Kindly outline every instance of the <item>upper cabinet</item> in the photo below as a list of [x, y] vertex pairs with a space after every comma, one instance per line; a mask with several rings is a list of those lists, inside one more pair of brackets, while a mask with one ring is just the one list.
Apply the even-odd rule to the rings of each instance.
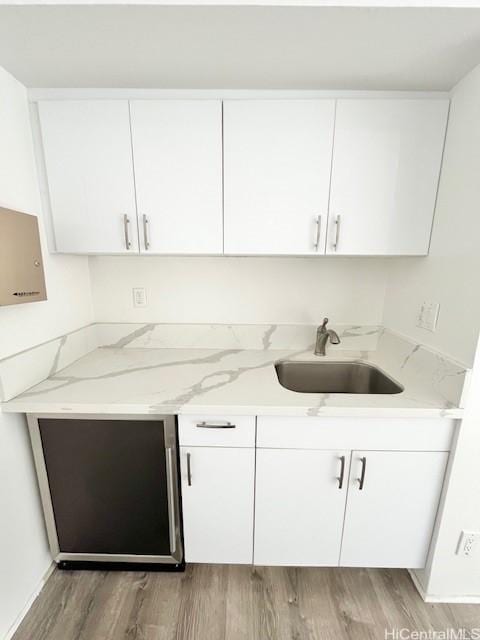
[[448, 99], [340, 99], [334, 100], [248, 101], [227, 101], [224, 105], [225, 225], [225, 252], [243, 254], [421, 255], [428, 252], [448, 111]]
[[39, 112], [54, 231], [57, 251], [68, 253], [130, 253], [138, 250], [138, 239], [128, 103], [124, 101], [100, 101], [80, 100], [76, 101], [47, 101], [39, 103]]
[[77, 253], [115, 253], [140, 252], [181, 254], [223, 253], [222, 203], [222, 109], [220, 101], [133, 101], [131, 105], [131, 122], [128, 101], [82, 101], [40, 102], [39, 113], [57, 251]]
[[57, 251], [77, 253], [113, 253], [283, 255], [424, 255], [428, 252], [448, 114], [448, 99], [426, 98], [224, 100], [215, 100], [111, 100], [45, 101], [38, 104], [54, 231]]
[[225, 252], [231, 254], [321, 254], [325, 252], [331, 162], [334, 127], [335, 100], [238, 100], [224, 102], [224, 218]]
[[222, 101], [200, 100], [183, 101], [173, 100], [144, 100], [131, 102], [131, 124], [141, 252], [164, 253], [217, 254], [223, 252], [222, 205]]
[[327, 252], [345, 255], [420, 255], [428, 253], [448, 112], [448, 100], [429, 99], [351, 99], [337, 101], [327, 244]]

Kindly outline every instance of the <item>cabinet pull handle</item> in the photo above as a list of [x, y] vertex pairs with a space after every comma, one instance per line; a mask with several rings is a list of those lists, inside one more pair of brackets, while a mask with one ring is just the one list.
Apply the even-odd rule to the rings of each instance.
[[174, 554], [176, 550], [176, 533], [175, 510], [175, 500], [173, 488], [174, 486], [174, 478], [172, 456], [172, 450], [169, 446], [166, 451], [167, 455], [166, 459], [167, 473], [168, 506], [169, 518], [169, 529], [170, 549], [172, 554]]
[[340, 475], [337, 479], [339, 482], [339, 487], [338, 485], [339, 490], [342, 490], [343, 486], [345, 470], [345, 456], [341, 456], [339, 457], [340, 463]]
[[124, 227], [125, 245], [127, 250], [130, 250], [131, 246], [131, 242], [129, 236], [129, 226], [130, 220], [127, 214], [125, 214], [123, 218], [124, 222]]
[[231, 429], [236, 428], [236, 425], [231, 423], [227, 421], [223, 422], [207, 422], [203, 421], [196, 424], [196, 428], [217, 429]]
[[149, 233], [149, 222], [148, 218], [144, 213], [143, 218], [143, 225], [144, 241], [144, 245], [146, 251], [150, 248]]
[[321, 217], [319, 214], [316, 219], [316, 235], [314, 245], [315, 249], [318, 253], [320, 245], [321, 225]]
[[363, 490], [364, 486], [366, 469], [366, 461], [367, 463], [366, 457], [361, 457], [360, 459], [362, 463], [362, 467], [361, 474], [360, 478], [358, 478], [359, 486], [359, 490]]
[[187, 453], [187, 482], [188, 486], [192, 486], [191, 464], [191, 454], [189, 453]]
[[333, 248], [336, 252], [337, 251], [339, 242], [340, 224], [341, 220], [341, 216], [337, 215], [335, 219], [335, 239], [333, 244]]

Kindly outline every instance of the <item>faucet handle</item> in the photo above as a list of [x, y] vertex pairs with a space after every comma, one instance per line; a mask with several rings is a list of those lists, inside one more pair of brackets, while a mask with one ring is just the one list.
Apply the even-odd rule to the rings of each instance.
[[323, 320], [323, 322], [321, 326], [322, 329], [326, 329], [327, 323], [328, 325], [329, 320], [326, 316]]

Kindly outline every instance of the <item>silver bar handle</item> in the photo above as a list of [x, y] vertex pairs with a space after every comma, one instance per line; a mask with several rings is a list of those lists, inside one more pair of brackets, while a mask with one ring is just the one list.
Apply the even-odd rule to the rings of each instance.
[[203, 421], [196, 424], [196, 428], [217, 429], [231, 429], [236, 428], [236, 425], [231, 423], [227, 421], [223, 422], [214, 422], [210, 421], [210, 422]]
[[187, 459], [187, 482], [188, 486], [192, 486], [192, 482], [191, 465], [191, 454], [189, 453], [188, 452], [186, 457]]
[[150, 247], [149, 234], [149, 222], [148, 218], [144, 213], [143, 218], [143, 223], [144, 243], [145, 248], [147, 251]]
[[361, 457], [360, 460], [362, 464], [361, 474], [360, 478], [357, 479], [359, 483], [359, 490], [363, 490], [364, 486], [366, 470], [366, 461], [367, 463], [366, 457]]
[[318, 253], [320, 245], [321, 227], [321, 217], [322, 216], [318, 215], [315, 221], [316, 223], [316, 235], [314, 245], [315, 249]]
[[340, 475], [337, 479], [339, 483], [338, 489], [342, 491], [344, 481], [345, 467], [345, 457], [344, 455], [339, 457], [340, 463]]
[[176, 534], [175, 511], [174, 481], [174, 477], [172, 455], [172, 450], [169, 446], [166, 450], [167, 458], [166, 456], [167, 479], [168, 502], [169, 520], [169, 527], [170, 549], [172, 554], [174, 554], [176, 550]]
[[131, 242], [129, 236], [129, 228], [130, 220], [127, 214], [124, 214], [123, 218], [124, 222], [124, 227], [125, 245], [127, 250], [130, 250], [131, 246]]
[[333, 249], [336, 251], [338, 250], [339, 238], [340, 228], [341, 216], [337, 215], [335, 219], [335, 237], [333, 245]]

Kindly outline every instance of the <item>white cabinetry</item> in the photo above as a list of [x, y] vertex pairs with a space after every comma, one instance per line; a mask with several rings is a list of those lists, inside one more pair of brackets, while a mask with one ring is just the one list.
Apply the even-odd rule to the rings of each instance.
[[334, 124], [335, 100], [238, 100], [224, 102], [224, 128], [225, 252], [231, 254], [324, 254], [325, 246], [331, 159]]
[[327, 253], [355, 255], [420, 255], [428, 253], [449, 105], [446, 99], [341, 99], [337, 101], [327, 246]]
[[[441, 494], [455, 422], [441, 419], [382, 419], [257, 417], [245, 416], [179, 416], [180, 461], [186, 562], [236, 563], [262, 565], [307, 566], [348, 566], [421, 568], [425, 566]], [[364, 450], [358, 446], [361, 441], [367, 445]]]
[[259, 449], [257, 453], [256, 472], [255, 527], [255, 546], [254, 561], [255, 565], [332, 566], [338, 565], [339, 559], [350, 462], [350, 452], [338, 451]]
[[359, 99], [225, 100], [216, 100], [131, 100], [87, 100], [43, 101], [38, 104], [56, 247], [59, 252], [86, 253], [114, 253], [282, 255], [424, 255], [428, 252], [449, 104], [447, 99]]
[[[333, 100], [250, 101], [226, 101], [224, 108], [225, 218], [225, 249], [226, 253], [389, 255], [424, 255], [428, 251], [447, 120], [449, 101], [445, 99], [341, 99]], [[320, 227], [316, 227], [317, 216], [321, 216]]]
[[251, 564], [253, 560], [254, 481], [255, 475], [255, 417], [201, 416], [179, 416], [180, 459], [185, 555], [186, 562], [211, 563], [228, 563]]
[[68, 101], [47, 101], [39, 103], [39, 113], [54, 232], [57, 251], [67, 253], [130, 253], [138, 251], [138, 239], [128, 103], [124, 101], [92, 101], [88, 100]]
[[132, 138], [140, 235], [140, 252], [175, 254], [218, 254], [223, 252], [222, 189], [222, 101], [202, 100], [136, 100], [131, 102]]
[[448, 452], [374, 451], [353, 451], [340, 565], [347, 566], [423, 568], [425, 564], [437, 511], [448, 457]]
[[[420, 568], [425, 566], [442, 489], [455, 422], [447, 420], [414, 420], [410, 430], [410, 420], [394, 419], [390, 420], [374, 419], [257, 417], [257, 448], [255, 520], [255, 564], [289, 565], [387, 567]], [[362, 439], [371, 448], [366, 451], [355, 448]], [[427, 446], [438, 446], [444, 450], [428, 451]]]
[[181, 470], [185, 556], [186, 562], [209, 563], [230, 563], [251, 564], [253, 556], [253, 530], [255, 451], [253, 448], [203, 447], [181, 447]]

